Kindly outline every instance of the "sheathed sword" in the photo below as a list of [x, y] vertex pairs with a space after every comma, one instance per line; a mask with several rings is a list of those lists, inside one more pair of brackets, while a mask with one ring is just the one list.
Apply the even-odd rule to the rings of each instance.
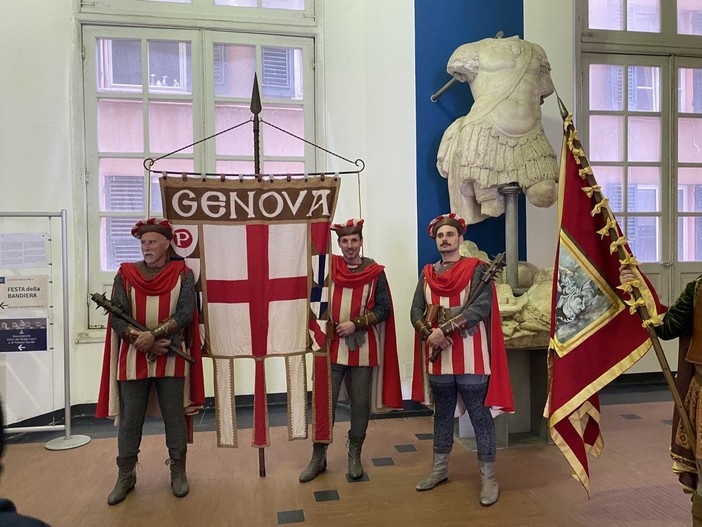
[[[499, 272], [506, 266], [505, 253], [499, 253], [493, 260], [490, 265], [485, 271], [475, 289], [471, 291], [470, 295], [466, 299], [461, 307], [460, 312], [462, 312], [469, 307], [471, 303], [477, 299], [486, 285], [494, 279], [498, 272]], [[443, 349], [441, 348], [434, 348], [429, 357], [430, 362], [434, 363], [438, 358]]]
[[[138, 322], [107, 298], [105, 294], [91, 293], [90, 299], [109, 313], [121, 319], [142, 331], [150, 331], [148, 327]], [[191, 364], [195, 363], [194, 359], [174, 344], [172, 342], [167, 348]]]

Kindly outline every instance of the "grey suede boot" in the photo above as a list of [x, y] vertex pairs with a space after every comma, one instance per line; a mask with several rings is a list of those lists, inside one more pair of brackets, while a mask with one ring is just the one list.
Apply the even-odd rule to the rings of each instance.
[[448, 476], [448, 465], [450, 453], [433, 453], [433, 466], [431, 472], [420, 481], [416, 486], [416, 490], [420, 491], [424, 491], [432, 489], [440, 483], [447, 480]]
[[495, 503], [499, 497], [499, 485], [496, 478], [496, 461], [479, 461], [479, 466], [481, 486], [479, 502], [483, 506], [489, 506]]
[[361, 452], [364, 438], [353, 437], [349, 432], [348, 440], [349, 438], [348, 453], [348, 474], [351, 479], [358, 479], [362, 477], [364, 473], [363, 467], [361, 461]]
[[116, 463], [118, 467], [118, 477], [114, 487], [107, 499], [109, 505], [114, 505], [123, 501], [126, 497], [129, 491], [134, 488], [136, 481], [136, 473], [135, 468], [137, 460], [137, 456], [129, 457], [118, 457], [116, 459]]
[[186, 452], [178, 453], [169, 450], [170, 459], [166, 460], [166, 464], [169, 465], [170, 470], [171, 484], [173, 495], [179, 498], [184, 497], [189, 493], [189, 485], [186, 474]]
[[326, 470], [327, 464], [326, 454], [328, 445], [324, 443], [313, 443], [313, 455], [308, 465], [299, 476], [299, 482], [307, 482], [313, 480], [317, 475]]

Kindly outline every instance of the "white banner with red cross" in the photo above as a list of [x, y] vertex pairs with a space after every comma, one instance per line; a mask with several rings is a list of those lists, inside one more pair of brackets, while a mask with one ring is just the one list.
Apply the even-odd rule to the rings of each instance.
[[286, 369], [289, 439], [307, 439], [307, 391], [306, 354], [313, 353], [313, 440], [321, 442], [331, 442], [331, 405], [328, 350], [324, 336], [328, 318], [326, 303], [329, 273], [319, 267], [326, 264], [330, 250], [329, 225], [335, 209], [340, 182], [333, 178], [312, 178], [287, 180], [184, 180], [178, 177], [165, 177], [160, 179], [165, 214], [174, 226], [174, 249], [197, 273], [201, 293], [205, 352], [214, 362], [214, 385], [218, 446], [233, 447], [238, 445], [235, 400], [235, 359], [254, 359], [253, 398], [253, 447], [270, 446], [265, 366], [267, 358], [283, 357]]

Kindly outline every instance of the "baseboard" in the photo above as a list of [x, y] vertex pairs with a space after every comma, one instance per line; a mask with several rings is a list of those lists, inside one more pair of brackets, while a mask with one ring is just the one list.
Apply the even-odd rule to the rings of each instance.
[[[648, 372], [646, 373], [634, 373], [621, 375], [611, 382], [610, 385], [652, 385], [665, 384], [666, 381], [662, 372]], [[672, 375], [676, 375], [674, 371]]]

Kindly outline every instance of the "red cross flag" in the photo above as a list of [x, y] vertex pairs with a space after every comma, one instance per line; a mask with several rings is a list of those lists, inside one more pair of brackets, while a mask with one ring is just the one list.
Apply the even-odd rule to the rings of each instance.
[[313, 353], [314, 440], [330, 441], [329, 361], [327, 347], [310, 337], [310, 326], [326, 328], [327, 314], [311, 303], [328, 284], [328, 277], [318, 284], [320, 255], [329, 254], [329, 223], [334, 211], [340, 182], [332, 178], [312, 178], [287, 181], [250, 181], [190, 180], [175, 177], [161, 179], [164, 212], [177, 230], [179, 225], [185, 225], [198, 246], [206, 353], [214, 360], [214, 374], [218, 445], [228, 447], [238, 446], [235, 404], [235, 360], [253, 359], [254, 418], [252, 447], [270, 446], [269, 440], [265, 362], [270, 357], [284, 357], [286, 369], [290, 439], [307, 438], [307, 379], [305, 353]]

